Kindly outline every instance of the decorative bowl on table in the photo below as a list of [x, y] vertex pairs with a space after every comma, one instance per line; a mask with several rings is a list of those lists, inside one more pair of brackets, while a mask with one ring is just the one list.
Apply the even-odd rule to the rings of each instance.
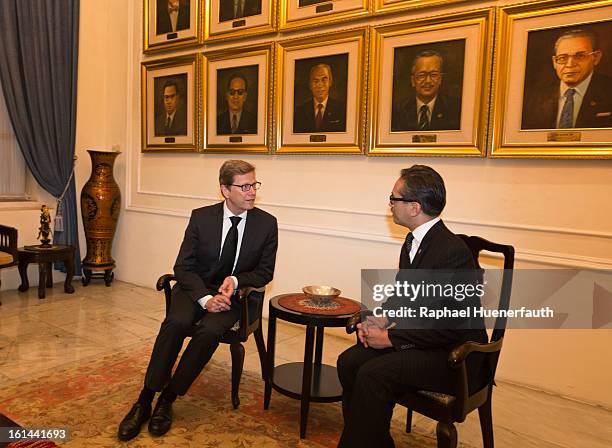
[[317, 307], [326, 307], [333, 306], [333, 299], [337, 298], [342, 292], [338, 289], [330, 286], [314, 285], [302, 287], [303, 292], [306, 296], [307, 301], [311, 304]]

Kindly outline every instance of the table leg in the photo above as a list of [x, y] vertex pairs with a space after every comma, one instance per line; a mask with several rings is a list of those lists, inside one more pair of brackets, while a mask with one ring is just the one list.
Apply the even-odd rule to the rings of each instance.
[[47, 273], [46, 278], [46, 287], [48, 288], [52, 288], [53, 286], [53, 276], [52, 272], [53, 270], [53, 266], [51, 262], [47, 263], [46, 264]]
[[18, 268], [21, 280], [21, 284], [18, 288], [19, 292], [24, 292], [28, 290], [29, 288], [29, 283], [27, 273], [27, 267], [29, 263], [27, 261], [23, 260], [19, 260]]
[[301, 400], [300, 423], [300, 438], [305, 438], [306, 433], [307, 421], [310, 399], [312, 384], [313, 358], [313, 354], [315, 330], [315, 326], [308, 325], [306, 331], [306, 338], [304, 356], [303, 374], [302, 383]]
[[316, 366], [320, 366], [322, 361], [323, 340], [324, 338], [324, 326], [317, 326], [316, 336], [315, 355], [314, 362]]
[[274, 377], [274, 358], [275, 344], [276, 322], [276, 317], [271, 306], [270, 305], [269, 310], [267, 351], [267, 365], [265, 374], [266, 376], [265, 382], [264, 403], [264, 410], [268, 410], [271, 398], [273, 375]]
[[38, 263], [39, 269], [39, 277], [38, 294], [38, 298], [41, 299], [45, 298], [45, 285], [47, 277], [47, 263], [41, 262], [42, 263]]
[[66, 272], [66, 276], [64, 284], [64, 291], [69, 294], [74, 293], [75, 289], [71, 284], [72, 278], [74, 274], [74, 253], [72, 253], [65, 261]]

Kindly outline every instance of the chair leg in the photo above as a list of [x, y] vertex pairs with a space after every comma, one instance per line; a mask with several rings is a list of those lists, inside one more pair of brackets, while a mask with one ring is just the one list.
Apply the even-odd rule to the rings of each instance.
[[480, 407], [478, 409], [484, 448], [494, 448], [494, 441], [492, 419], [491, 396], [490, 394], [487, 401]]
[[239, 396], [239, 388], [241, 376], [243, 369], [244, 359], [245, 355], [245, 351], [244, 346], [240, 343], [235, 343], [230, 345], [231, 356], [232, 360], [232, 389], [231, 396], [233, 408], [237, 409], [240, 403]]
[[411, 433], [412, 419], [412, 409], [408, 408], [407, 409], [406, 424], [406, 428], [405, 429], [406, 433]]
[[261, 324], [254, 332], [255, 341], [257, 346], [259, 356], [262, 375], [262, 379], [266, 380], [266, 373], [265, 369], [266, 363], [266, 351]]
[[457, 432], [455, 427], [452, 423], [448, 423], [438, 422], [436, 429], [437, 441], [437, 448], [456, 448], [457, 444]]

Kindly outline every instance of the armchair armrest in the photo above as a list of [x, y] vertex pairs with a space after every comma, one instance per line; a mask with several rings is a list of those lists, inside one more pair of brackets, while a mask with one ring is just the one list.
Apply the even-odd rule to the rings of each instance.
[[363, 318], [373, 314], [372, 310], [363, 310], [355, 313], [350, 317], [348, 321], [345, 329], [347, 334], [353, 334], [357, 329], [357, 324], [361, 322]]
[[497, 341], [490, 343], [483, 344], [470, 341], [466, 342], [452, 350], [448, 359], [448, 365], [452, 368], [457, 368], [463, 363], [464, 363], [469, 354], [473, 352], [489, 353], [498, 352], [501, 350], [503, 343], [503, 337]]
[[17, 260], [18, 256], [18, 246], [17, 242], [18, 238], [18, 230], [12, 227], [0, 225], [0, 246], [2, 250], [9, 253], [13, 255], [14, 259]]
[[157, 279], [156, 287], [157, 291], [161, 291], [163, 289], [167, 286], [169, 287], [170, 286], [170, 282], [176, 280], [175, 276], [171, 274], [165, 274], [161, 276], [160, 276], [158, 280]]

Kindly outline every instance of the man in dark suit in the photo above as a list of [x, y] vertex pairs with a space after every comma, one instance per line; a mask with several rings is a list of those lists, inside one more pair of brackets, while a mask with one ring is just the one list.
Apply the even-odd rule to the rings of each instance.
[[217, 135], [240, 134], [257, 134], [257, 116], [244, 107], [248, 93], [248, 83], [245, 77], [239, 74], [234, 74], [229, 79], [227, 84], [225, 93], [227, 108], [217, 116]]
[[[170, 308], [157, 336], [144, 381], [144, 386], [138, 399], [119, 426], [118, 438], [123, 441], [130, 440], [138, 434], [142, 424], [150, 418], [148, 429], [152, 435], [161, 436], [169, 430], [172, 422], [172, 404], [177, 397], [185, 394], [211, 357], [218, 346], [221, 336], [237, 322], [240, 316], [240, 306], [233, 292], [244, 287], [263, 287], [273, 279], [277, 247], [277, 220], [271, 215], [254, 207], [256, 191], [261, 184], [257, 182], [253, 165], [240, 160], [228, 160], [220, 169], [219, 180], [224, 202], [193, 210], [174, 268], [177, 282], [173, 289]], [[173, 374], [172, 370], [185, 339], [190, 331], [192, 336]], [[151, 406], [155, 393], [162, 392], [151, 415]]]
[[219, 22], [228, 21], [250, 16], [261, 14], [262, 0], [220, 0], [219, 18]]
[[178, 85], [177, 80], [171, 79], [164, 83], [162, 94], [164, 107], [164, 111], [156, 116], [155, 123], [155, 136], [164, 136], [187, 135], [187, 120], [186, 111]]
[[157, 0], [157, 8], [156, 12], [157, 16], [156, 29], [156, 35], [165, 34], [184, 30], [190, 28], [190, 0]]
[[416, 92], [394, 110], [392, 116], [392, 131], [425, 131], [448, 130], [460, 130], [461, 105], [458, 99], [439, 92], [443, 79], [443, 57], [437, 52], [428, 50], [419, 53], [413, 62], [411, 70], [411, 84]]
[[[385, 317], [370, 317], [358, 325], [359, 343], [342, 353], [338, 359], [338, 373], [343, 389], [343, 409], [345, 425], [338, 447], [349, 448], [394, 447], [389, 430], [395, 400], [405, 391], [419, 389], [448, 393], [454, 383], [454, 373], [446, 364], [451, 349], [468, 340], [485, 343], [487, 339], [484, 329], [464, 330], [442, 329], [405, 329], [400, 325], [390, 329]], [[415, 165], [403, 170], [393, 189], [390, 202], [394, 222], [411, 230], [400, 253], [400, 268], [454, 271], [458, 269], [474, 269], [474, 262], [470, 251], [461, 239], [448, 230], [439, 217], [445, 205], [445, 189], [442, 177], [429, 166]], [[481, 372], [482, 358], [468, 365], [470, 372]], [[410, 299], [405, 299], [404, 304], [410, 304]]]
[[525, 97], [523, 102], [522, 129], [608, 128], [612, 126], [612, 78], [594, 71], [603, 56], [595, 34], [584, 30], [575, 29], [563, 33], [555, 42], [555, 55], [551, 58], [559, 82], [530, 92], [525, 92]]
[[309, 76], [309, 88], [312, 95], [312, 99], [296, 107], [294, 112], [293, 133], [334, 132], [346, 132], [346, 105], [330, 97], [330, 90], [333, 85], [333, 77], [331, 67], [327, 64], [321, 64], [316, 65], [311, 68]]

